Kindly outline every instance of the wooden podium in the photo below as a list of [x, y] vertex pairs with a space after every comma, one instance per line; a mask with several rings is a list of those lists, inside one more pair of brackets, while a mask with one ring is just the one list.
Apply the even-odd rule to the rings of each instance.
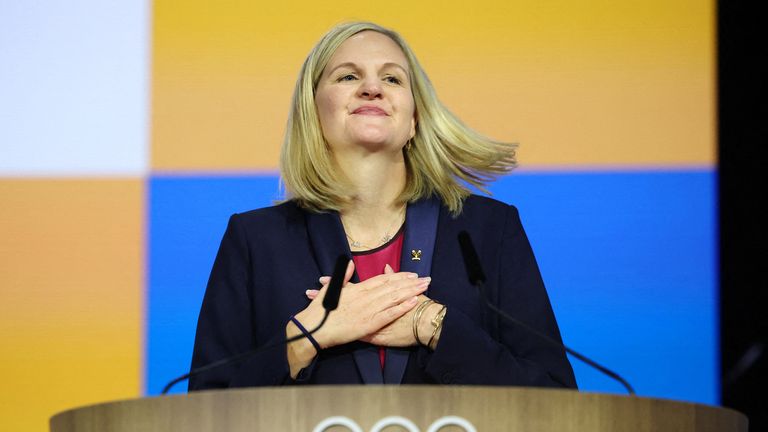
[[724, 408], [658, 399], [532, 388], [462, 386], [315, 386], [301, 387], [259, 388], [201, 392], [184, 395], [145, 398], [105, 403], [64, 411], [53, 416], [50, 423], [52, 432], [184, 431], [188, 432], [209, 431], [299, 431], [303, 432], [338, 431], [444, 431], [611, 431], [666, 431], [683, 432], [690, 431], [747, 432], [747, 419], [743, 414]]

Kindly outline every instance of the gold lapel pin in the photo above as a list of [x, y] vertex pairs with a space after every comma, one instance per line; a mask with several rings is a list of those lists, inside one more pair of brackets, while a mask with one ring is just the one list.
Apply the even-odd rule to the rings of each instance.
[[411, 260], [414, 261], [420, 261], [421, 259], [422, 251], [420, 250], [415, 250], [415, 249], [411, 251]]

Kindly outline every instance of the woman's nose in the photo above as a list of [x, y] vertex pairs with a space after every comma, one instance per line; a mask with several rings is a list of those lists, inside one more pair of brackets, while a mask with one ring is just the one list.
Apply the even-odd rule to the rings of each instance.
[[358, 93], [360, 97], [367, 99], [373, 99], [380, 98], [382, 90], [380, 82], [376, 79], [364, 79], [361, 83]]

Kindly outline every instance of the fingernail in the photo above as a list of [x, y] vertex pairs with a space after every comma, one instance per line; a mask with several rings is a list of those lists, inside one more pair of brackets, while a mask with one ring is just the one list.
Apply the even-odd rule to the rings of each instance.
[[424, 277], [420, 278], [420, 280], [428, 283], [431, 282], [431, 277], [427, 276], [428, 277]]
[[414, 273], [409, 273], [407, 276], [408, 279], [414, 279], [418, 278], [418, 274]]
[[310, 289], [305, 291], [305, 294], [308, 295], [319, 292], [318, 290], [314, 290]]
[[385, 271], [391, 271], [393, 270], [391, 266], [387, 263], [386, 265], [385, 263]]
[[323, 284], [330, 281], [330, 277], [328, 276], [322, 276], [317, 280], [322, 284]]

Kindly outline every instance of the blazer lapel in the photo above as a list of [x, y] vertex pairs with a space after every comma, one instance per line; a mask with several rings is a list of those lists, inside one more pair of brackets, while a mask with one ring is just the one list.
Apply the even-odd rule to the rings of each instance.
[[431, 272], [431, 266], [441, 202], [433, 198], [426, 200], [421, 200], [408, 206], [406, 217], [405, 235], [401, 260], [400, 271], [416, 272], [420, 277], [428, 276]]
[[[339, 255], [344, 254], [351, 260], [351, 254], [338, 213], [334, 212], [327, 213], [307, 213], [307, 227], [313, 253], [321, 275], [331, 275]], [[379, 359], [378, 348], [372, 345], [363, 343], [352, 343], [352, 354], [364, 384], [383, 384], [384, 382]], [[356, 273], [351, 281], [356, 282], [360, 281]]]
[[335, 263], [338, 256], [343, 254], [351, 258], [351, 256], [339, 215], [335, 212], [323, 213], [315, 213], [307, 212], [306, 216], [307, 228], [312, 250], [320, 275], [331, 275], [334, 269]]
[[[415, 202], [408, 206], [405, 225], [403, 248], [400, 266], [400, 271], [415, 272], [421, 277], [430, 275], [440, 208], [440, 201], [434, 198]], [[411, 349], [403, 348], [387, 348], [384, 372], [384, 384], [401, 384]]]

